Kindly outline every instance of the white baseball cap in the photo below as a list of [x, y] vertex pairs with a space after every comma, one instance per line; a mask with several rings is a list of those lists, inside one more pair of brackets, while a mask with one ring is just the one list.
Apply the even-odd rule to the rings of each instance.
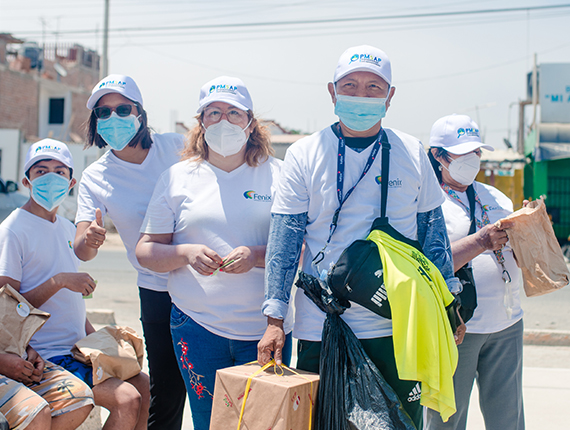
[[480, 148], [484, 148], [490, 151], [494, 151], [494, 147], [490, 145], [484, 144], [481, 140], [478, 126], [468, 115], [461, 115], [453, 114], [441, 118], [436, 121], [432, 127], [430, 137], [430, 147], [440, 147], [455, 155], [461, 155], [466, 154]]
[[253, 103], [250, 95], [244, 83], [238, 78], [225, 76], [221, 76], [210, 81], [203, 85], [200, 91], [199, 106], [197, 113], [201, 113], [205, 107], [214, 102], [224, 102], [232, 105], [244, 111], [253, 110]]
[[117, 93], [142, 106], [143, 104], [143, 100], [142, 95], [135, 81], [129, 76], [115, 74], [111, 74], [103, 79], [93, 88], [92, 93], [87, 102], [87, 109], [93, 109], [101, 97], [110, 93]]
[[360, 71], [365, 71], [374, 73], [386, 81], [390, 86], [392, 77], [391, 68], [391, 63], [386, 53], [379, 49], [368, 45], [363, 45], [350, 48], [343, 53], [339, 59], [334, 76], [335, 85], [340, 79], [353, 72]]
[[73, 170], [73, 159], [69, 150], [65, 143], [52, 139], [46, 138], [35, 143], [31, 146], [26, 155], [24, 170], [26, 172], [36, 163], [41, 160], [52, 159], [60, 161], [69, 168]]

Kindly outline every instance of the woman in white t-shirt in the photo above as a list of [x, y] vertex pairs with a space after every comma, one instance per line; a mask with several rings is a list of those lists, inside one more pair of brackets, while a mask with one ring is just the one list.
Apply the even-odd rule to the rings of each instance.
[[[253, 105], [249, 92], [240, 79], [222, 76], [202, 86], [197, 119], [199, 123], [190, 133], [181, 161], [162, 174], [156, 185], [141, 230], [142, 235], [136, 249], [136, 255], [141, 265], [157, 272], [169, 272], [168, 291], [172, 297], [171, 332], [179, 366], [184, 378], [189, 397], [195, 430], [207, 430], [209, 426], [216, 369], [252, 362], [257, 359], [257, 344], [264, 334], [267, 322], [261, 311], [264, 294], [265, 250], [269, 233], [270, 211], [281, 162], [272, 157], [268, 130], [262, 127], [252, 113]], [[291, 338], [289, 333], [283, 361], [288, 363], [291, 351]], [[290, 321], [285, 322], [285, 332], [290, 333]]]
[[[466, 115], [451, 115], [439, 119], [434, 125], [431, 132], [429, 157], [443, 189], [446, 193], [446, 200], [442, 206], [452, 251], [455, 271], [467, 264], [472, 269], [477, 295], [477, 303], [471, 319], [466, 322], [467, 331], [463, 341], [458, 347], [459, 359], [454, 378], [457, 412], [444, 424], [437, 412], [427, 409], [426, 429], [465, 429], [470, 396], [474, 380], [478, 383], [480, 405], [487, 429], [524, 430], [524, 416], [522, 394], [522, 355], [523, 333], [522, 311], [519, 298], [520, 271], [517, 266], [505, 231], [497, 228], [493, 223], [513, 212], [513, 206], [509, 198], [494, 187], [473, 180], [480, 169], [481, 148], [495, 150], [491, 146], [482, 144], [477, 124]], [[472, 222], [471, 209], [474, 205], [474, 218]]]
[[170, 339], [170, 316], [171, 300], [166, 288], [167, 276], [141, 267], [136, 260], [135, 249], [142, 221], [155, 184], [161, 173], [179, 160], [183, 144], [183, 136], [175, 133], [157, 134], [150, 131], [141, 93], [135, 81], [131, 77], [120, 75], [109, 75], [95, 86], [87, 103], [91, 113], [88, 123], [87, 145], [102, 148], [111, 147], [107, 152], [83, 171], [78, 191], [77, 230], [74, 246], [76, 255], [83, 261], [94, 259], [106, 236], [106, 230], [103, 225], [103, 218], [106, 214], [116, 227], [127, 251], [127, 257], [138, 273], [137, 281], [141, 306], [141, 319], [145, 341], [151, 381], [151, 403], [148, 424], [150, 430], [158, 428], [181, 429], [185, 398], [185, 384], [178, 371], [173, 348]]

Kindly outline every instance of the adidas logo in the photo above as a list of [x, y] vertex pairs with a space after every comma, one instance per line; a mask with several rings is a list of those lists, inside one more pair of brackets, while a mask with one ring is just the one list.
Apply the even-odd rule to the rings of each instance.
[[381, 307], [383, 303], [383, 301], [387, 300], [387, 296], [385, 286], [383, 283], [380, 287], [371, 298], [371, 299], [377, 306]]
[[409, 393], [407, 401], [411, 403], [412, 402], [420, 400], [421, 394], [421, 387], [419, 382], [418, 382], [410, 393]]
[[379, 280], [381, 278], [383, 274], [383, 270], [381, 269], [377, 270], [374, 274]]

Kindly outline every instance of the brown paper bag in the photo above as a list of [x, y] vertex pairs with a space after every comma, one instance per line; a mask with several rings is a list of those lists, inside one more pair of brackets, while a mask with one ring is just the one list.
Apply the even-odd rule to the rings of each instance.
[[5, 353], [14, 353], [24, 358], [25, 352], [31, 338], [45, 323], [50, 316], [47, 312], [34, 308], [22, 295], [11, 286], [7, 284], [0, 288], [0, 327], [2, 331], [0, 338], [0, 352]]
[[94, 385], [100, 384], [111, 377], [115, 377], [122, 380], [126, 380], [139, 374], [142, 368], [144, 353], [143, 340], [131, 327], [106, 326], [82, 339], [75, 344], [71, 351], [75, 359], [93, 367], [93, 381]]
[[249, 364], [222, 369], [217, 371], [214, 391], [210, 430], [220, 430], [237, 429], [248, 379], [252, 378], [248, 393], [240, 427], [241, 430], [310, 430], [314, 417], [314, 403], [318, 388], [319, 375], [312, 373], [294, 369], [290, 370], [272, 366], [262, 372], [260, 364]]
[[524, 291], [527, 297], [542, 295], [559, 289], [567, 285], [570, 280], [570, 273], [564, 259], [562, 251], [556, 238], [542, 198], [530, 202], [527, 206], [500, 220], [495, 224], [500, 228], [505, 228], [518, 265], [522, 269]]

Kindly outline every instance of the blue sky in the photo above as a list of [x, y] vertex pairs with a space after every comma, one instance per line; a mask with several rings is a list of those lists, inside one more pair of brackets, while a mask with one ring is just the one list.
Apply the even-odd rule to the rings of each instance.
[[[277, 121], [286, 127], [312, 132], [325, 127], [336, 120], [326, 85], [332, 78], [338, 57], [347, 47], [364, 44], [374, 45], [385, 51], [391, 59], [396, 94], [383, 124], [416, 136], [427, 143], [431, 126], [439, 117], [455, 112], [469, 114], [478, 122], [487, 143], [501, 149], [510, 129], [512, 142], [516, 139], [517, 107], [510, 104], [526, 97], [526, 73], [532, 69], [532, 57], [536, 52], [539, 63], [570, 63], [570, 34], [567, 29], [570, 7], [527, 11], [474, 13], [478, 11], [565, 4], [557, 0], [481, 1], [352, 0], [348, 1], [219, 0], [214, 2], [186, 0], [111, 0], [110, 72], [130, 75], [136, 80], [142, 91], [151, 126], [160, 132], [171, 131], [174, 118], [192, 125], [200, 87], [209, 80], [220, 75], [236, 76], [244, 80], [252, 95], [256, 112], [259, 116]], [[77, 42], [97, 50], [102, 47], [103, 0], [0, 1], [0, 32], [11, 32], [14, 36], [39, 42]], [[437, 15], [459, 11], [466, 12], [460, 15]]]

